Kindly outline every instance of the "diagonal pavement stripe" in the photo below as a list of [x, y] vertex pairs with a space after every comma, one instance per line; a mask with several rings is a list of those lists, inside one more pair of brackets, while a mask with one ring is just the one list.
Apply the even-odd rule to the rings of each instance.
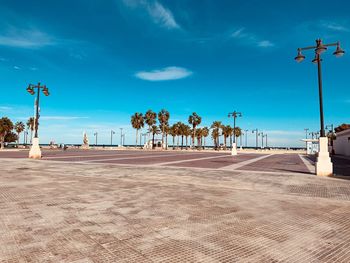
[[219, 168], [219, 170], [227, 170], [232, 171], [230, 170], [235, 170], [241, 167], [258, 161], [269, 157], [275, 154], [268, 154], [270, 155], [266, 155], [255, 158], [241, 162], [230, 165], [223, 167]]
[[152, 164], [152, 166], [157, 166], [168, 165], [180, 163], [186, 162], [197, 161], [211, 159], [226, 157], [231, 157], [231, 155], [226, 154], [224, 155], [215, 156], [207, 157], [197, 158], [181, 160], [176, 161], [164, 162], [160, 163]]

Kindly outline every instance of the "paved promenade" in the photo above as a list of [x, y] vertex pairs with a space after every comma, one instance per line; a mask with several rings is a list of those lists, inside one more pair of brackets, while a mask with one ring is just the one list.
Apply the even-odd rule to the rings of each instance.
[[[238, 155], [238, 161], [229, 156], [187, 153], [180, 159], [170, 156], [161, 156], [161, 160], [150, 164], [148, 154], [155, 156], [168, 153], [148, 153], [132, 163], [125, 155], [112, 158], [101, 151], [97, 153], [99, 160], [73, 152], [57, 152], [46, 153], [45, 160], [38, 161], [25, 159], [17, 152], [11, 152], [13, 158], [0, 159], [0, 262], [178, 262], [350, 262], [350, 180], [317, 177], [309, 173], [309, 164], [304, 162], [299, 155]], [[204, 167], [204, 162], [213, 162], [216, 166]], [[65, 159], [70, 154], [69, 160]]]

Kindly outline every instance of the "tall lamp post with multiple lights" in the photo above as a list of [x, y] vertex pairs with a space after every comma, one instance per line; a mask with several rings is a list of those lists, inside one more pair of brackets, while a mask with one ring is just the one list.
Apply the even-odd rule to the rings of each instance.
[[40, 118], [39, 109], [40, 95], [40, 91], [42, 91], [45, 96], [49, 96], [49, 91], [46, 85], [41, 85], [39, 82], [37, 85], [31, 84], [29, 84], [26, 90], [32, 95], [34, 95], [35, 93], [35, 89], [37, 89], [36, 93], [37, 97], [36, 96], [35, 109], [35, 115], [34, 128], [35, 128], [34, 132], [34, 136], [32, 140], [32, 145], [29, 152], [29, 158], [38, 159], [42, 158], [41, 157], [41, 150], [39, 144], [38, 130], [39, 122], [39, 116]]
[[237, 112], [235, 111], [233, 112], [228, 114], [228, 118], [233, 117], [234, 121], [233, 139], [233, 142], [231, 152], [232, 155], [237, 155], [236, 138], [236, 118], [238, 117], [242, 117], [242, 113], [241, 112]]
[[323, 176], [333, 176], [333, 165], [329, 156], [328, 147], [328, 140], [325, 135], [324, 122], [323, 103], [322, 84], [321, 64], [322, 60], [320, 55], [327, 50], [327, 47], [336, 46], [336, 50], [333, 54], [337, 57], [343, 56], [345, 52], [341, 48], [339, 42], [327, 44], [323, 44], [321, 39], [316, 39], [316, 46], [311, 46], [297, 49], [298, 53], [295, 59], [298, 62], [304, 61], [305, 57], [301, 52], [305, 50], [315, 50], [315, 58], [311, 61], [316, 64], [317, 64], [318, 68], [318, 80], [319, 96], [320, 118], [320, 131], [319, 146], [319, 150], [316, 163], [316, 175]]
[[115, 131], [111, 130], [110, 139], [111, 143], [111, 147], [113, 144], [113, 136], [115, 133]]
[[258, 141], [259, 131], [260, 130], [256, 129], [251, 131], [253, 132], [251, 133], [255, 133], [256, 135], [256, 151], [258, 148]]

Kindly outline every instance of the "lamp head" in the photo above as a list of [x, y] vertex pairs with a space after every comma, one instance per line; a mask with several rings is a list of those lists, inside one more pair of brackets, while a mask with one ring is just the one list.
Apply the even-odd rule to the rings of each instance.
[[305, 58], [305, 57], [303, 54], [302, 56], [301, 49], [298, 49], [298, 53], [296, 57], [295, 56], [295, 60], [299, 63], [302, 62]]
[[342, 48], [341, 50], [340, 43], [338, 42], [336, 50], [333, 54], [337, 57], [342, 57], [345, 53], [345, 52]]
[[47, 87], [45, 86], [44, 85], [43, 92], [45, 96], [49, 96], [49, 92]]
[[319, 55], [326, 51], [327, 49], [327, 47], [322, 44], [322, 40], [321, 39], [317, 39], [319, 40], [316, 40], [317, 46], [315, 50], [316, 54], [320, 54]]
[[26, 88], [27, 92], [28, 92], [32, 95], [34, 95], [35, 94], [34, 89], [31, 85], [28, 85], [27, 90]]

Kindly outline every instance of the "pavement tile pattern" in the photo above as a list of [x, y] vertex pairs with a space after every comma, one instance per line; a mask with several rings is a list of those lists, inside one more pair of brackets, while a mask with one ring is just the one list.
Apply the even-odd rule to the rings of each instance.
[[[274, 159], [274, 154], [258, 169], [274, 170], [274, 174], [248, 170], [257, 163], [241, 167], [242, 171], [198, 170], [187, 168], [123, 166], [105, 163], [69, 163], [49, 160], [41, 161], [22, 159], [1, 159], [0, 186], [0, 262], [192, 262], [350, 262], [350, 181], [332, 178], [319, 178], [306, 173], [302, 169], [300, 173], [276, 172], [299, 161], [300, 157]], [[214, 162], [225, 162], [225, 157], [207, 159]]]

